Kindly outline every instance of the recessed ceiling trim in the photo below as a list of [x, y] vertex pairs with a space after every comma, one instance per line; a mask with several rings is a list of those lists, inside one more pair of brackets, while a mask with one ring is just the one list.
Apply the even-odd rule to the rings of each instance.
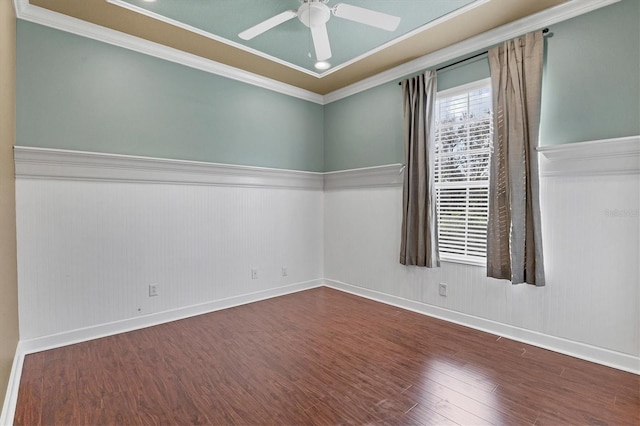
[[325, 73], [317, 73], [305, 68], [270, 55], [263, 52], [225, 38], [221, 37], [209, 32], [179, 21], [167, 17], [135, 5], [126, 2], [122, 0], [107, 0], [105, 1], [112, 4], [152, 18], [170, 25], [175, 26], [202, 36], [228, 45], [233, 47], [291, 68], [309, 75], [319, 78], [327, 74]]
[[476, 0], [476, 1], [442, 16], [430, 22], [388, 42], [363, 54], [332, 68], [319, 77], [323, 77], [333, 73], [368, 57], [374, 54], [412, 37], [413, 37], [420, 33], [443, 23], [454, 18], [470, 11], [493, 0]]
[[28, 0], [14, 0], [14, 4], [17, 18], [71, 33], [120, 47], [217, 75], [318, 104], [323, 104], [323, 96], [307, 90], [256, 74], [233, 67], [173, 48], [91, 23], [30, 4]]
[[505, 41], [545, 27], [589, 12], [620, 1], [621, 0], [572, 0], [507, 24], [426, 55], [330, 93], [324, 95], [323, 104], [328, 104], [369, 89], [430, 68], [441, 64], [447, 61], [487, 48]]
[[420, 33], [470, 11], [482, 5], [490, 2], [492, 0], [477, 0], [469, 4], [444, 15], [386, 43], [368, 51], [352, 59], [332, 67], [326, 71], [319, 73], [273, 56], [263, 52], [185, 23], [165, 16], [136, 5], [127, 2], [123, 0], [106, 0], [106, 2], [123, 8], [152, 18], [165, 23], [194, 33], [245, 51], [255, 55], [318, 78], [322, 78], [353, 64], [374, 54], [412, 37]]
[[573, 0], [510, 23], [429, 54], [325, 95], [320, 94], [253, 73], [130, 35], [36, 6], [30, 4], [28, 0], [13, 0], [17, 18], [43, 25], [131, 50], [252, 85], [304, 100], [324, 105], [406, 76], [441, 64], [445, 62], [491, 46], [521, 35], [583, 14], [620, 1], [621, 0]]

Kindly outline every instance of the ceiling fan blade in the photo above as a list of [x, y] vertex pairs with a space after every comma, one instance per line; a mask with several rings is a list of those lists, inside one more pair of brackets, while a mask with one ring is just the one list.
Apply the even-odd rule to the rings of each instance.
[[395, 31], [400, 23], [401, 18], [399, 17], [367, 9], [343, 3], [334, 6], [333, 11], [334, 16], [372, 26], [389, 31]]
[[250, 40], [255, 37], [297, 16], [297, 11], [293, 10], [288, 10], [272, 17], [238, 34], [239, 38], [246, 40]]
[[324, 61], [332, 57], [330, 43], [327, 30], [325, 24], [320, 25], [312, 26], [311, 29], [312, 37], [316, 53], [316, 57], [317, 61]]

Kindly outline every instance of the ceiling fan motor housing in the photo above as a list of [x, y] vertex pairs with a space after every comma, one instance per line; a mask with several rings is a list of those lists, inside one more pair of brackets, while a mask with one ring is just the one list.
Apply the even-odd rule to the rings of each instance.
[[321, 0], [305, 0], [297, 11], [299, 20], [307, 27], [316, 27], [324, 25], [330, 19], [331, 13], [330, 8]]

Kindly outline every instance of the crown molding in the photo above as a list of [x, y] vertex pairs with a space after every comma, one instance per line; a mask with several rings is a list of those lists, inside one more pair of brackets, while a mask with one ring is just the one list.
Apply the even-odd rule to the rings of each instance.
[[620, 1], [621, 0], [572, 0], [566, 3], [553, 7], [486, 32], [401, 65], [325, 95], [323, 100], [325, 105], [372, 88], [439, 65], [443, 63], [481, 50], [532, 31], [538, 30], [550, 25], [555, 24]]
[[254, 187], [323, 190], [323, 173], [203, 162], [113, 154], [56, 149], [14, 146], [15, 178], [40, 179], [87, 180], [96, 181], [131, 182]]
[[582, 176], [605, 175], [640, 174], [640, 135], [635, 136], [573, 143], [567, 143], [560, 145], [538, 147], [537, 151], [542, 154], [540, 165], [541, 176], [545, 177], [552, 176]]
[[183, 22], [169, 18], [139, 6], [134, 5], [123, 0], [106, 0], [107, 2], [132, 11], [186, 30], [205, 37], [231, 46], [237, 48], [312, 76], [319, 78], [325, 77], [355, 63], [380, 51], [390, 47], [430, 28], [454, 18], [491, 1], [492, 0], [476, 0], [465, 6], [444, 15], [382, 45], [368, 51], [352, 59], [332, 67], [328, 70], [320, 73], [316, 72], [249, 47], [212, 33], [192, 26]]
[[110, 44], [137, 52], [238, 81], [293, 97], [323, 105], [323, 96], [307, 90], [214, 61], [157, 43], [94, 24], [30, 4], [28, 0], [14, 0], [17, 18]]
[[[586, 13], [620, 1], [621, 0], [573, 0], [510, 23], [416, 59], [333, 92], [323, 95], [207, 59], [140, 38], [84, 21], [46, 9], [31, 5], [28, 0], [13, 0], [17, 18], [43, 25], [131, 50], [231, 79], [318, 104], [324, 105], [441, 64], [521, 35]], [[331, 70], [319, 76], [322, 77], [336, 70]]]
[[390, 41], [350, 60], [331, 68], [319, 76], [321, 78], [331, 74], [349, 66], [374, 54], [388, 48], [405, 40], [415, 36], [420, 33], [443, 23], [483, 5], [491, 1], [492, 0], [476, 0], [471, 3], [458, 9], [444, 15]]
[[187, 24], [181, 21], [175, 20], [127, 2], [123, 0], [106, 0], [107, 2], [142, 15], [150, 17], [154, 19], [205, 37], [228, 45], [280, 64], [312, 76], [319, 78], [326, 73], [318, 73], [268, 54], [233, 41], [223, 37], [218, 36], [212, 33]]

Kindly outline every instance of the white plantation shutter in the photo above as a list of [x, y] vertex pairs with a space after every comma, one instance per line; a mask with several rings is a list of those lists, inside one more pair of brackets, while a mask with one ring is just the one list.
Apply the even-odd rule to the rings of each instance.
[[492, 104], [490, 80], [486, 79], [438, 93], [437, 97], [435, 174], [439, 235], [439, 251], [442, 259], [477, 264], [485, 264], [488, 208], [489, 166], [493, 126]]

